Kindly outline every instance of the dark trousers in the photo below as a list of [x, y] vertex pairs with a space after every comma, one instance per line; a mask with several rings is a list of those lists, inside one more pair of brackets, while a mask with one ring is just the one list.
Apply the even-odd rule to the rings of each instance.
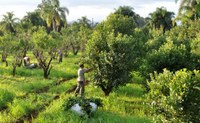
[[78, 81], [76, 91], [75, 89], [75, 93], [76, 97], [78, 94], [79, 92], [82, 98], [84, 95], [84, 82], [82, 81]]

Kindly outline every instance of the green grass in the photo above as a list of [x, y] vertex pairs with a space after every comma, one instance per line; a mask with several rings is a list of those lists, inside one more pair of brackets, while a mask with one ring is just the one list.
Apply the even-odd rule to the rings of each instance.
[[[118, 90], [114, 90], [108, 97], [105, 97], [101, 89], [98, 88], [91, 83], [85, 87], [85, 97], [91, 97], [102, 98], [104, 106], [98, 109], [91, 118], [83, 117], [78, 116], [77, 114], [71, 111], [64, 111], [62, 106], [66, 100], [70, 97], [75, 95], [72, 93], [64, 93], [77, 83], [76, 80], [78, 65], [80, 54], [77, 56], [70, 54], [67, 58], [64, 58], [63, 62], [59, 63], [55, 60], [52, 62], [53, 68], [49, 77], [51, 79], [44, 79], [42, 69], [27, 69], [23, 67], [17, 68], [16, 75], [14, 78], [11, 74], [12, 68], [11, 66], [5, 67], [5, 64], [0, 64], [0, 90], [4, 90], [6, 91], [0, 92], [3, 96], [2, 101], [3, 108], [0, 112], [0, 122], [4, 123], [15, 122], [18, 120], [24, 120], [24, 122], [29, 122], [30, 119], [26, 117], [35, 112], [32, 117], [32, 123], [48, 123], [52, 122], [65, 123], [89, 123], [87, 122], [94, 123], [150, 123], [151, 121], [147, 114], [145, 114], [144, 110], [145, 106], [143, 105], [144, 101], [144, 90], [140, 84], [135, 84], [131, 83], [119, 88]], [[31, 61], [36, 62], [33, 56], [30, 53]], [[67, 80], [60, 83], [56, 84], [59, 80]]]
[[11, 102], [13, 99], [15, 95], [7, 90], [3, 89], [0, 89], [0, 110], [2, 110], [2, 109], [7, 107], [7, 103]]
[[[61, 123], [69, 122], [73, 123], [77, 123], [81, 122], [86, 123], [90, 122], [91, 123], [123, 123], [148, 123], [152, 122], [148, 119], [143, 110], [143, 104], [141, 103], [143, 99], [143, 97], [139, 97], [142, 92], [137, 94], [140, 94], [132, 97], [128, 97], [122, 93], [120, 91], [120, 89], [126, 89], [124, 88], [130, 89], [131, 87], [134, 91], [135, 86], [137, 91], [139, 90], [143, 92], [142, 87], [136, 84], [134, 85], [130, 84], [125, 87], [120, 88], [117, 92], [113, 92], [110, 96], [106, 97], [104, 97], [102, 91], [98, 89], [100, 88], [95, 88], [94, 89], [92, 85], [86, 87], [86, 92], [85, 92], [87, 97], [97, 97], [102, 99], [103, 101], [104, 107], [99, 109], [96, 113], [95, 111], [94, 117], [90, 118], [84, 117], [83, 118], [79, 117], [76, 113], [69, 111], [64, 111], [63, 107], [62, 106], [67, 98], [68, 98], [75, 95], [71, 94], [62, 94], [61, 98], [52, 102], [53, 103], [42, 112], [40, 112], [39, 116], [35, 119], [34, 120], [35, 123], [43, 123], [54, 122], [58, 121]], [[118, 92], [120, 92], [120, 93], [119, 95]]]
[[67, 81], [60, 85], [52, 87], [53, 88], [50, 88], [48, 92], [58, 94], [60, 94], [67, 91], [69, 89], [74, 85], [76, 84], [76, 79], [72, 79], [68, 81]]

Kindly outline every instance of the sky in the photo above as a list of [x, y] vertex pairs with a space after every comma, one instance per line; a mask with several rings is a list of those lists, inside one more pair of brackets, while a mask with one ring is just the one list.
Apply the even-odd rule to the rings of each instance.
[[[67, 7], [69, 10], [69, 15], [67, 15], [67, 20], [70, 21], [76, 21], [76, 20], [81, 18], [81, 17], [85, 16], [89, 19], [98, 22], [100, 22], [106, 19], [107, 16], [120, 6], [130, 6], [135, 9], [133, 11], [143, 17], [148, 17], [149, 13], [151, 13], [155, 11], [157, 7], [166, 7], [167, 11], [169, 11], [174, 12], [176, 15], [179, 7], [179, 3], [175, 3], [175, 0], [60, 0], [60, 6], [63, 7]], [[0, 20], [2, 20], [4, 14], [5, 16], [6, 12], [13, 12], [17, 18], [23, 18], [27, 11], [28, 12], [33, 12], [42, 1], [43, 0], [0, 0]]]

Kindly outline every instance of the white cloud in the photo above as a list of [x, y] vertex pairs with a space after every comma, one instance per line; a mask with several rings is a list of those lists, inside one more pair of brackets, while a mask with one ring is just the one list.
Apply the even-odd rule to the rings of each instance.
[[[124, 6], [124, 5], [133, 7], [135, 12], [141, 16], [146, 17], [148, 16], [148, 14], [156, 10], [156, 7], [160, 7], [162, 6], [166, 7], [168, 11], [172, 11], [176, 13], [177, 13], [178, 9], [178, 5], [177, 3], [176, 5], [174, 0], [60, 0], [60, 5], [68, 8], [69, 10], [68, 21], [73, 21], [85, 16], [89, 19], [93, 19], [95, 21], [101, 21], [105, 19], [112, 12], [120, 6]], [[2, 15], [6, 14], [6, 12], [10, 12], [13, 11], [16, 17], [21, 18], [27, 13], [25, 12], [31, 12], [38, 8], [36, 6], [42, 2], [42, 0], [15, 0], [17, 1], [9, 0], [0, 0], [0, 20], [2, 19]]]
[[151, 13], [157, 10], [155, 9], [158, 7], [165, 7], [167, 10], [168, 11], [174, 12], [176, 15], [178, 10], [179, 4], [175, 4], [175, 2], [154, 2], [156, 3], [149, 4], [145, 4], [141, 5], [141, 7], [137, 9], [135, 9], [135, 12], [139, 14], [139, 15], [143, 17], [147, 17], [149, 14], [150, 13]]
[[27, 12], [30, 12], [34, 10], [36, 8], [34, 6], [30, 6], [18, 5], [8, 5], [10, 6], [7, 5], [3, 7], [6, 7], [4, 8], [0, 8], [1, 14], [0, 13], [0, 18], [8, 12], [13, 12], [15, 16], [16, 17], [21, 19], [22, 17], [23, 19], [24, 14], [25, 16]]
[[[176, 4], [174, 0], [108, 0], [110, 1], [102, 0], [95, 0], [92, 2], [87, 2], [90, 0], [86, 0], [85, 4], [83, 1], [79, 3], [77, 1], [73, 0], [69, 0], [68, 2], [64, 2], [64, 0], [60, 0], [63, 1], [63, 5], [69, 8], [70, 13], [68, 17], [68, 19], [69, 21], [76, 20], [81, 17], [83, 16], [87, 16], [89, 20], [90, 19], [92, 18], [97, 21], [101, 21], [105, 19], [108, 15], [120, 6], [124, 6], [124, 5], [133, 7], [135, 12], [141, 16], [143, 17], [147, 17], [149, 14], [150, 13], [155, 11], [157, 7], [162, 7], [162, 6], [167, 8], [167, 11], [171, 11], [175, 13], [175, 14], [177, 13], [179, 4]], [[71, 5], [71, 7], [68, 7], [68, 5]], [[81, 6], [77, 6], [77, 4], [79, 5]]]
[[4, 15], [8, 12], [12, 12], [12, 10], [15, 15], [15, 17], [20, 18], [20, 19], [24, 16], [25, 16], [27, 12], [31, 12], [35, 10], [36, 8], [37, 10], [37, 5], [41, 3], [42, 0], [14, 0], [16, 1], [12, 0], [0, 0], [0, 20], [2, 19], [3, 15]]
[[70, 11], [68, 17], [67, 15], [68, 21], [73, 21], [79, 19], [84, 16], [85, 16], [89, 19], [91, 20], [93, 19], [95, 21], [103, 21], [101, 20], [105, 19], [106, 16], [110, 14], [110, 12], [114, 9], [104, 8], [98, 7], [92, 6], [94, 7], [89, 6], [91, 7], [85, 6], [78, 6], [76, 7], [68, 8]]

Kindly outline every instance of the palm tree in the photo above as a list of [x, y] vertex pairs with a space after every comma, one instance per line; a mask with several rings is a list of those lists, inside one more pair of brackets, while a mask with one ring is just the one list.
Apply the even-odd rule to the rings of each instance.
[[38, 5], [38, 7], [41, 11], [41, 16], [46, 22], [48, 27], [52, 27], [54, 31], [59, 31], [59, 28], [63, 22], [65, 24], [67, 23], [66, 16], [66, 12], [68, 15], [69, 11], [66, 7], [60, 7], [60, 3], [59, 0], [42, 0], [42, 3]]
[[[178, 19], [180, 18], [185, 19], [189, 19], [194, 20], [198, 18], [200, 18], [200, 0], [181, 0], [180, 3], [180, 5], [178, 13]], [[176, 4], [179, 0], [175, 0]]]
[[40, 17], [40, 11], [38, 10], [33, 11], [35, 12], [27, 12], [25, 16], [23, 17], [22, 21], [25, 22], [30, 23], [34, 26], [40, 26], [44, 25], [43, 19]]
[[16, 32], [15, 27], [17, 20], [20, 20], [17, 18], [15, 18], [13, 12], [7, 12], [6, 15], [3, 15], [3, 18], [1, 22], [0, 22], [2, 30], [7, 31], [5, 32], [15, 33]]
[[81, 19], [78, 19], [78, 23], [84, 27], [90, 28], [91, 26], [91, 22], [86, 16], [82, 16], [84, 17], [81, 17]]
[[161, 8], [157, 8], [155, 12], [149, 14], [150, 16], [150, 26], [155, 29], [158, 29], [163, 28], [163, 33], [165, 33], [165, 31], [171, 29], [173, 25], [172, 21], [173, 23], [172, 18], [174, 17], [174, 13], [172, 12], [167, 11], [166, 8], [162, 7]]
[[135, 9], [129, 6], [120, 6], [117, 10], [116, 8], [114, 14], [120, 14], [124, 16], [127, 16], [133, 18], [134, 23], [139, 27], [141, 27], [145, 25], [145, 21], [144, 18], [141, 17], [133, 11]]
[[121, 6], [117, 9], [115, 9], [115, 14], [121, 14], [125, 16], [132, 17], [136, 14], [135, 13], [133, 10], [134, 10], [132, 7], [128, 6]]

